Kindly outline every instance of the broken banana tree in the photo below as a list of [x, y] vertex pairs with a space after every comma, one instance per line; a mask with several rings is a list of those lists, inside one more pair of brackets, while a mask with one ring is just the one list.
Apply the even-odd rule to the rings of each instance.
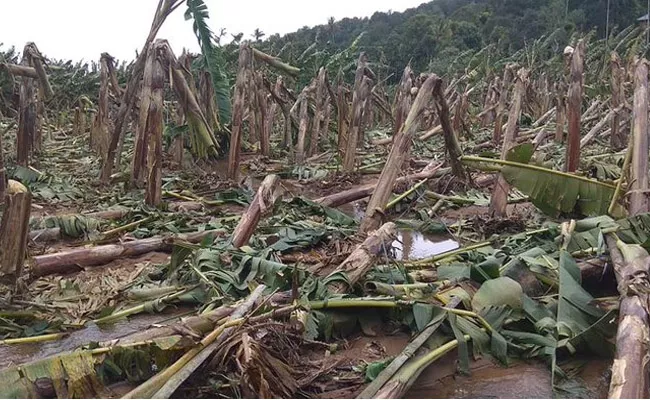
[[410, 146], [421, 116], [425, 108], [432, 99], [436, 87], [442, 84], [441, 80], [435, 75], [430, 75], [423, 84], [419, 91], [417, 96], [413, 103], [400, 133], [395, 137], [395, 141], [380, 175], [377, 185], [368, 203], [365, 216], [360, 226], [360, 232], [366, 233], [377, 228], [381, 225], [384, 209], [393, 190], [397, 176], [404, 161], [404, 157]]
[[27, 237], [29, 230], [29, 221], [32, 196], [28, 189], [21, 183], [13, 180], [9, 180], [4, 200], [4, 209], [0, 223], [0, 277], [7, 275], [12, 277], [14, 284], [21, 276], [24, 263], [27, 253]]
[[[522, 104], [525, 94], [528, 77], [527, 71], [523, 68], [518, 71], [516, 78], [515, 86], [513, 90], [513, 100], [509, 115], [502, 148], [501, 159], [505, 160], [508, 153], [516, 144], [516, 138], [519, 118], [521, 114]], [[490, 214], [493, 216], [502, 217], [506, 217], [507, 197], [509, 190], [509, 186], [505, 178], [500, 174], [496, 183], [491, 197], [490, 206]]]

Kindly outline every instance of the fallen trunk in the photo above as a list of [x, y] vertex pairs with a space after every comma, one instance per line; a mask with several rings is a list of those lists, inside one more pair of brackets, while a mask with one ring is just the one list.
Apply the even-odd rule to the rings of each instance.
[[[371, 195], [377, 186], [377, 183], [373, 183], [353, 188], [348, 190], [323, 197], [315, 200], [315, 202], [331, 207], [336, 207], [353, 201], [362, 199]], [[440, 169], [442, 164], [437, 164], [432, 161], [420, 172], [402, 177], [396, 179], [395, 184], [409, 183], [415, 181], [435, 177], [442, 171], [448, 171], [448, 169]]]
[[344, 273], [347, 277], [347, 283], [336, 281], [329, 284], [329, 292], [342, 294], [347, 292], [357, 282], [368, 273], [368, 272], [374, 265], [376, 257], [387, 252], [387, 249], [397, 237], [397, 229], [394, 223], [388, 222], [375, 231], [369, 234], [362, 244], [357, 247], [336, 269], [330, 276], [335, 274]]
[[14, 76], [18, 76], [35, 79], [38, 79], [39, 77], [36, 71], [33, 67], [23, 65], [3, 63], [0, 66], [4, 69], [10, 74]]
[[285, 72], [293, 76], [297, 76], [300, 72], [300, 68], [295, 67], [285, 63], [280, 59], [267, 54], [255, 48], [251, 48], [253, 56], [257, 59], [263, 61], [268, 64], [268, 65]]
[[[224, 328], [222, 324], [221, 326], [215, 328], [211, 333], [201, 340], [200, 344], [186, 352], [182, 357], [173, 364], [136, 388], [127, 394], [122, 398], [169, 398], [178, 387], [200, 366], [211, 356], [214, 351], [226, 341], [237, 329], [237, 325]], [[259, 285], [250, 295], [247, 299], [240, 304], [230, 317], [229, 321], [237, 320], [249, 313], [266, 288], [264, 285]]]
[[612, 368], [612, 375], [608, 397], [613, 399], [630, 398], [648, 398], [648, 385], [649, 380], [647, 360], [650, 356], [647, 345], [650, 329], [649, 305], [650, 299], [650, 283], [649, 274], [650, 258], [644, 249], [636, 245], [627, 245], [621, 241], [617, 241], [612, 234], [608, 234], [606, 238], [618, 283], [618, 288], [621, 298], [619, 310], [619, 321], [616, 339], [616, 353]]
[[99, 347], [125, 346], [129, 344], [147, 341], [162, 337], [171, 336], [177, 334], [191, 333], [193, 336], [197, 334], [202, 336], [213, 330], [217, 322], [228, 316], [234, 311], [234, 307], [230, 306], [222, 306], [213, 311], [203, 314], [185, 318], [177, 323], [164, 326], [155, 326], [149, 329], [143, 331], [139, 331], [124, 337], [109, 342], [99, 343]]
[[54, 228], [46, 228], [30, 231], [28, 236], [30, 241], [39, 242], [51, 242], [60, 240], [62, 237], [61, 228], [56, 227]]
[[540, 127], [544, 125], [553, 117], [556, 112], [556, 107], [552, 107], [554, 108], [551, 108], [543, 115], [530, 126], [534, 128]]
[[418, 140], [423, 141], [424, 141], [437, 134], [443, 132], [443, 130], [442, 125], [438, 125], [424, 133], [418, 137]]
[[33, 257], [31, 261], [31, 275], [34, 277], [75, 272], [82, 267], [89, 266], [102, 265], [119, 258], [131, 257], [154, 251], [169, 251], [175, 239], [195, 243], [212, 234], [219, 235], [226, 233], [222, 230], [210, 230], [171, 237], [155, 237], [116, 244], [105, 245], [88, 248], [77, 248], [55, 253]]
[[612, 118], [620, 111], [622, 107], [612, 110], [603, 118], [581, 139], [580, 144], [580, 148], [582, 148], [591, 142], [598, 134], [602, 129], [610, 120]]

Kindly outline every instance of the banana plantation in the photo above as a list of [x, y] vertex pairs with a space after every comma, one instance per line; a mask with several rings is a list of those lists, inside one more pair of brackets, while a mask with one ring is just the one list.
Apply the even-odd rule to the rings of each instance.
[[[599, 38], [593, 33], [574, 34], [566, 44], [551, 34], [528, 43], [520, 50], [494, 60], [492, 47], [462, 55], [445, 71], [419, 71], [405, 64], [401, 76], [391, 76], [354, 42], [343, 51], [320, 58], [283, 59], [249, 41], [221, 47], [207, 24], [210, 10], [202, 0], [159, 0], [148, 35], [134, 62], [122, 63], [100, 49], [91, 65], [49, 59], [31, 41], [20, 51], [0, 49], [0, 398], [441, 398], [490, 397], [647, 398], [650, 323], [649, 74], [647, 26], [634, 25]], [[157, 32], [173, 12], [186, 14], [200, 46], [200, 54], [178, 53]]]

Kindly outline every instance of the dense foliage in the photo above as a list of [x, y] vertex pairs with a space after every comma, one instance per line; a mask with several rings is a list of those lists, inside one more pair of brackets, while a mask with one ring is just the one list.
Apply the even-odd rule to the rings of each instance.
[[[465, 52], [475, 52], [492, 44], [491, 53], [496, 57], [502, 57], [520, 49], [535, 39], [554, 33], [554, 41], [560, 53], [574, 33], [594, 30], [598, 38], [604, 38], [606, 32], [614, 32], [635, 23], [638, 18], [646, 13], [647, 2], [640, 0], [610, 1], [609, 24], [607, 24], [607, 0], [434, 0], [403, 12], [377, 12], [369, 18], [345, 18], [339, 21], [330, 18], [325, 24], [309, 28], [305, 27], [295, 32], [283, 36], [273, 35], [258, 44], [262, 49], [291, 63], [316, 70], [324, 60], [346, 49], [358, 38], [357, 46], [358, 50], [367, 52], [376, 72], [398, 79], [405, 64], [411, 62], [415, 71], [432, 70], [439, 74], [448, 72], [448, 67], [454, 60]], [[242, 35], [232, 35], [237, 39]]]
[[[647, 3], [643, 0], [628, 0], [610, 1], [608, 25], [608, 0], [434, 0], [401, 12], [377, 12], [368, 18], [345, 18], [339, 21], [330, 18], [325, 24], [301, 29], [283, 36], [276, 34], [268, 37], [258, 29], [250, 33], [227, 33], [223, 28], [216, 34], [210, 31], [196, 12], [188, 11], [194, 18], [202, 52], [211, 56], [200, 59], [208, 61], [213, 82], [216, 86], [220, 115], [229, 117], [230, 111], [224, 101], [226, 88], [222, 85], [234, 82], [239, 42], [251, 39], [255, 47], [302, 69], [299, 80], [292, 82], [297, 87], [303, 87], [314, 77], [321, 66], [326, 66], [333, 77], [342, 70], [348, 79], [352, 78], [356, 60], [360, 51], [367, 52], [373, 69], [381, 79], [393, 83], [398, 79], [404, 66], [410, 62], [415, 71], [432, 71], [441, 75], [464, 72], [471, 60], [475, 67], [477, 54], [487, 58], [485, 64], [493, 66], [497, 60], [509, 60], [524, 48], [546, 52], [534, 56], [547, 60], [560, 55], [564, 47], [577, 37], [592, 32], [592, 39], [604, 39], [607, 31], [611, 41], [599, 43], [599, 47], [614, 47], [623, 36], [621, 32], [624, 28], [635, 25], [638, 18], [647, 12]], [[99, 84], [98, 64], [55, 60], [50, 60], [49, 70], [57, 98], [53, 99], [48, 108], [66, 109], [85, 95], [93, 103], [97, 95]], [[12, 79], [0, 70], [0, 113], [11, 114], [16, 100]], [[20, 63], [19, 49], [3, 47], [0, 43], [0, 62]], [[128, 65], [123, 62], [118, 65], [118, 79], [124, 83]], [[221, 51], [226, 65], [220, 65]], [[65, 91], [55, 90], [63, 86], [67, 87]], [[232, 39], [227, 45], [223, 39]], [[59, 98], [63, 92], [67, 98]], [[203, 41], [202, 37], [212, 37]]]

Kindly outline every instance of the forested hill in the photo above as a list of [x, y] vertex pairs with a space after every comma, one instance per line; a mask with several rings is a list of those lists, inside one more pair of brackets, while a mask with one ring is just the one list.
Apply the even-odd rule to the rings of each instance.
[[[553, 33], [558, 48], [563, 47], [575, 32], [585, 32], [595, 29], [597, 35], [604, 38], [607, 24], [607, 0], [434, 0], [403, 12], [377, 12], [369, 18], [346, 18], [339, 21], [330, 20], [325, 24], [313, 27], [306, 27], [284, 36], [274, 35], [264, 38], [262, 32], [257, 32], [256, 46], [297, 65], [318, 65], [318, 60], [328, 60], [348, 48], [350, 52], [367, 51], [371, 61], [381, 70], [399, 76], [401, 70], [410, 60], [416, 71], [431, 70], [440, 73], [461, 54], [493, 45], [490, 51], [507, 55], [532, 40]], [[610, 0], [609, 27], [610, 32], [634, 24], [639, 17], [646, 14], [647, 1], [643, 0]]]

